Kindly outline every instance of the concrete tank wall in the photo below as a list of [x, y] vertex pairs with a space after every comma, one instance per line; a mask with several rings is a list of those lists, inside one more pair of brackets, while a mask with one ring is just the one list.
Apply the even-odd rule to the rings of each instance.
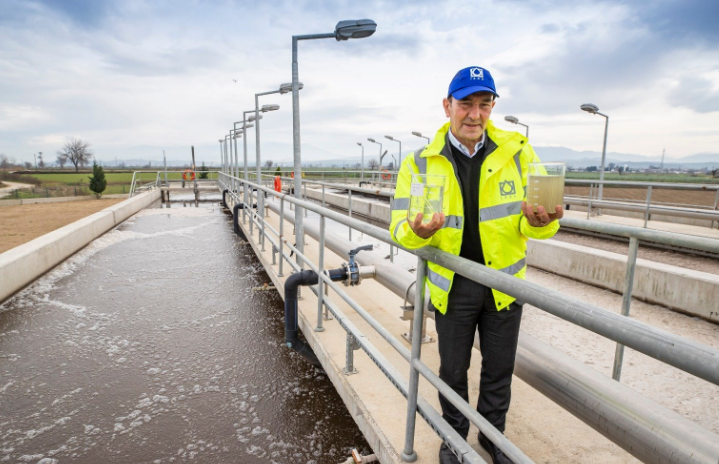
[[0, 303], [8, 298], [100, 236], [142, 209], [148, 206], [160, 198], [160, 190], [155, 190], [141, 194], [67, 225], [24, 244], [0, 254]]

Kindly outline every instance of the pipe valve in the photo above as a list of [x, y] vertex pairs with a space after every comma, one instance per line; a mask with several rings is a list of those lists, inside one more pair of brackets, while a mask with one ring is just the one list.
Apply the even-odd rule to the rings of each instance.
[[347, 279], [343, 281], [346, 286], [352, 286], [359, 285], [362, 278], [369, 277], [374, 277], [375, 271], [374, 266], [360, 266], [355, 260], [356, 255], [363, 250], [369, 251], [373, 250], [374, 246], [370, 244], [353, 249], [348, 252], [350, 262], [342, 264], [342, 268], [346, 271]]

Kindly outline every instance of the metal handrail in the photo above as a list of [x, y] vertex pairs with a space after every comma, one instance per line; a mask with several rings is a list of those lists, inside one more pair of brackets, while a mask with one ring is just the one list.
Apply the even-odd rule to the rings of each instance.
[[607, 180], [602, 181], [589, 179], [579, 179], [565, 178], [565, 185], [617, 185], [623, 187], [640, 187], [645, 188], [650, 187], [658, 189], [687, 190], [702, 190], [719, 191], [719, 183], [710, 183], [706, 184], [655, 182], [617, 181]]
[[[629, 318], [618, 315], [604, 309], [544, 288], [530, 282], [520, 280], [489, 268], [431, 247], [426, 247], [416, 250], [404, 250], [418, 256], [421, 265], [422, 260], [435, 262], [470, 279], [520, 299], [552, 314], [615, 341], [719, 386], [719, 350], [707, 346]], [[345, 216], [311, 202], [300, 200], [239, 178], [234, 178], [239, 184], [279, 198], [283, 209], [285, 201], [357, 230], [386, 243], [393, 243], [388, 231]], [[421, 341], [421, 331], [413, 337], [413, 350], [410, 360], [411, 370], [424, 374], [417, 346], [417, 357], [414, 348]], [[281, 250], [283, 244], [297, 252], [279, 233], [281, 261], [288, 258]], [[421, 330], [422, 311], [416, 311], [414, 316], [419, 318], [413, 329]], [[417, 285], [415, 300], [419, 302], [424, 289], [424, 285]], [[241, 202], [239, 193], [230, 192], [231, 197], [237, 202]], [[224, 187], [223, 177], [232, 178], [227, 173], [221, 173], [219, 183]], [[250, 210], [250, 216], [258, 216], [258, 227], [265, 219], [259, 219], [258, 213]], [[285, 219], [282, 212], [280, 218], [281, 229]], [[504, 451], [504, 443], [495, 443]], [[302, 261], [310, 262], [303, 256]]]

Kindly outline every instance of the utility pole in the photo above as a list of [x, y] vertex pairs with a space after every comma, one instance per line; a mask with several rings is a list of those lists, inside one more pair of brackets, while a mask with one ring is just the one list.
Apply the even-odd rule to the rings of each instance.
[[662, 157], [661, 162], [660, 169], [663, 169], [663, 166], [665, 154], [665, 149], [663, 149]]

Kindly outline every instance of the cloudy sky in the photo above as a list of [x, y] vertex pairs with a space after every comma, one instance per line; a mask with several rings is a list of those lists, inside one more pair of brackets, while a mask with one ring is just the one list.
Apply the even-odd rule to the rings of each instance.
[[[189, 145], [195, 145], [199, 160], [217, 163], [220, 139], [254, 102], [254, 95], [291, 80], [291, 35], [332, 32], [337, 20], [371, 18], [379, 24], [374, 37], [344, 42], [324, 40], [300, 42], [301, 118], [303, 150], [308, 159], [359, 156], [358, 140], [367, 143], [367, 154], [380, 148], [365, 141], [374, 136], [394, 153], [398, 145], [383, 138], [387, 133], [403, 140], [403, 150], [421, 145], [412, 130], [432, 135], [445, 120], [441, 105], [450, 80], [459, 68], [478, 64], [493, 72], [500, 96], [492, 117], [501, 128], [517, 129], [502, 119], [510, 113], [530, 125], [533, 145], [600, 151], [605, 119], [579, 111], [579, 104], [591, 101], [610, 116], [608, 151], [656, 156], [666, 147], [668, 159], [719, 151], [719, 1], [711, 0], [560, 1], [556, 0], [388, 1], [277, 1], [1, 0], [0, 5], [0, 152], [26, 162], [41, 150], [51, 162], [57, 150], [72, 136], [90, 141], [99, 160], [138, 158], [161, 161], [163, 148], [169, 159], [189, 159]], [[261, 96], [260, 104], [277, 103], [282, 108], [262, 119], [263, 159], [290, 160], [292, 151], [290, 95]], [[249, 152], [254, 153], [254, 133], [248, 137]]]

